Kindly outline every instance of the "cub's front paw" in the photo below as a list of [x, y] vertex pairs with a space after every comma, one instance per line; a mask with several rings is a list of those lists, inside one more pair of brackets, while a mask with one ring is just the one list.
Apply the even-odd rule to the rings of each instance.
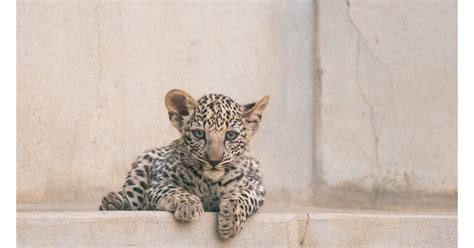
[[220, 204], [220, 210], [218, 218], [218, 230], [220, 235], [222, 239], [227, 239], [235, 237], [242, 229], [246, 218], [244, 213], [238, 206], [236, 202], [230, 201], [225, 201]]
[[103, 199], [99, 208], [99, 210], [127, 210], [131, 209], [131, 206], [128, 200], [121, 190], [120, 192], [109, 192]]
[[195, 197], [192, 197], [184, 199], [178, 200], [174, 213], [175, 218], [179, 220], [186, 221], [190, 221], [197, 220], [201, 215], [204, 211], [203, 208], [202, 203], [199, 198]]

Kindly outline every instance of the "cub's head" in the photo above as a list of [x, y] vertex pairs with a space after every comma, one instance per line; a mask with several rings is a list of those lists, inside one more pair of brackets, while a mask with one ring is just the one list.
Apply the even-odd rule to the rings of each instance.
[[239, 158], [248, 151], [248, 146], [250, 139], [258, 129], [262, 116], [263, 112], [269, 101], [269, 96], [265, 96], [260, 100], [256, 102], [244, 105], [239, 104], [230, 98], [226, 96], [218, 94], [209, 94], [202, 97], [196, 101], [192, 96], [181, 90], [174, 89], [168, 92], [165, 98], [165, 103], [169, 113], [169, 117], [171, 122], [180, 132], [190, 155], [196, 160], [199, 167], [205, 175], [212, 179], [216, 179], [223, 175], [226, 168], [232, 167], [232, 162]]

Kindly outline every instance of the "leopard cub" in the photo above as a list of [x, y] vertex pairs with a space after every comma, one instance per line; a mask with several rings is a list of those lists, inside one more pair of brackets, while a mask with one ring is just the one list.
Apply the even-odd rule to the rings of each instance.
[[244, 105], [239, 104], [227, 96], [216, 94], [208, 94], [197, 100], [182, 90], [175, 89], [168, 92], [165, 98], [165, 104], [168, 110], [171, 123], [179, 130], [181, 137], [165, 147], [148, 150], [138, 157], [132, 165], [121, 191], [108, 193], [102, 200], [100, 210], [163, 210], [173, 212], [176, 219], [184, 221], [196, 220], [205, 211], [218, 211], [218, 232], [223, 239], [231, 238], [241, 231], [244, 222], [262, 206], [265, 195], [258, 161], [249, 155], [249, 141], [257, 130], [261, 121], [263, 112], [269, 101], [268, 95], [256, 102]]

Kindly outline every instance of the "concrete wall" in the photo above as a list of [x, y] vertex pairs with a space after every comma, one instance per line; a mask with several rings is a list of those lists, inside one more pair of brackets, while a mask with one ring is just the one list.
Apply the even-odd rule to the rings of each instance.
[[263, 126], [252, 142], [253, 153], [261, 160], [270, 201], [276, 204], [379, 208], [414, 207], [455, 208], [457, 189], [457, 77], [457, 18], [455, 1], [322, 1], [287, 2], [279, 1], [219, 3], [137, 3], [85, 2], [79, 3], [19, 2], [17, 6], [17, 106], [18, 143], [17, 148], [17, 197], [19, 203], [96, 201], [107, 191], [118, 189], [132, 161], [143, 150], [168, 143], [179, 135], [168, 122], [163, 97], [170, 88], [183, 88], [197, 97], [208, 92], [222, 92], [241, 102], [255, 101], [265, 94], [271, 95], [271, 102], [264, 116]]
[[312, 155], [313, 71], [313, 10], [311, 2], [289, 4], [284, 2], [242, 3], [133, 3], [90, 2], [71, 3], [33, 2], [19, 2], [17, 15], [18, 61], [18, 168], [17, 189], [19, 203], [99, 200], [106, 191], [119, 189], [133, 160], [144, 150], [169, 143], [178, 137], [178, 133], [169, 123], [163, 97], [171, 88], [181, 88], [198, 97], [206, 93], [224, 93], [243, 103], [255, 101], [268, 94], [272, 97], [261, 127], [252, 144], [254, 154], [262, 161], [266, 184], [271, 196], [278, 198], [283, 193], [285, 200], [308, 201], [312, 195], [306, 194], [311, 182]]
[[320, 0], [318, 4], [317, 30], [318, 82], [315, 123], [317, 128], [316, 161], [317, 170], [316, 178], [318, 182], [316, 202], [343, 206], [358, 205], [369, 207], [395, 207], [399, 204], [405, 207], [435, 205], [455, 208], [457, 190], [457, 1], [378, 1], [356, 0], [340, 1]]

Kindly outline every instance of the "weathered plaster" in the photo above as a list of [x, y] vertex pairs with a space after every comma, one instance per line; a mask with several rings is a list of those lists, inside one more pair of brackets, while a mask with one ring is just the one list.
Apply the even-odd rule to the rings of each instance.
[[31, 1], [18, 3], [17, 94], [17, 198], [19, 203], [97, 201], [106, 191], [119, 189], [131, 163], [139, 153], [149, 148], [167, 144], [178, 135], [169, 122], [162, 98], [170, 88], [182, 88], [196, 96], [209, 92], [222, 92], [241, 102], [254, 101], [267, 94], [272, 96], [261, 127], [252, 144], [253, 153], [261, 160], [270, 204], [356, 208], [456, 208], [457, 188], [457, 5], [455, 1], [415, 1], [321, 0], [291, 2], [277, 1], [218, 3], [59, 2]]

